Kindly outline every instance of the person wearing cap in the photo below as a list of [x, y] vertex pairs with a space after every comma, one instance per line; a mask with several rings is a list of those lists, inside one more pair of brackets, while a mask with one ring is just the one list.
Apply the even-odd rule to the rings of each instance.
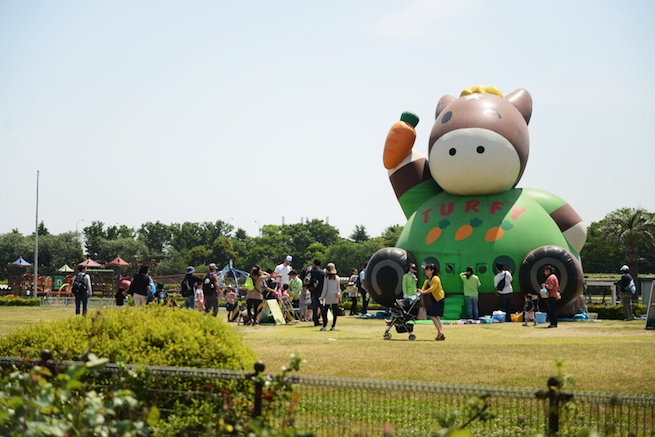
[[350, 316], [354, 316], [358, 315], [357, 311], [358, 297], [358, 290], [356, 285], [358, 277], [358, 270], [355, 268], [351, 268], [351, 275], [347, 284], [346, 291], [348, 297], [351, 301], [350, 313], [349, 314]]
[[219, 308], [219, 283], [217, 273], [217, 267], [215, 263], [210, 263], [209, 267], [209, 271], [203, 279], [203, 290], [205, 301], [205, 313], [213, 312], [213, 316], [217, 316]]
[[186, 270], [186, 274], [182, 282], [181, 287], [181, 294], [185, 301], [185, 308], [190, 309], [195, 309], [195, 293], [196, 283], [202, 283], [202, 279], [194, 275], [196, 269], [192, 266], [188, 266]]
[[468, 319], [479, 320], [479, 310], [478, 306], [479, 296], [479, 288], [481, 284], [479, 277], [475, 275], [472, 267], [468, 266], [465, 272], [460, 273], [460, 277], [463, 283], [463, 292], [465, 299]]
[[332, 313], [333, 318], [330, 330], [334, 332], [339, 310], [339, 304], [341, 301], [340, 277], [339, 277], [334, 263], [328, 263], [325, 270], [325, 277], [320, 298], [322, 309], [322, 326], [319, 331], [325, 331], [327, 328], [328, 319], [327, 314], [328, 307]]
[[622, 272], [621, 281], [621, 289], [620, 293], [621, 301], [623, 307], [624, 313], [624, 321], [629, 321], [634, 320], [633, 311], [633, 305], [632, 301], [633, 297], [633, 293], [630, 289], [630, 284], [632, 283], [634, 287], [634, 281], [632, 277], [629, 272], [629, 268], [627, 265], [623, 265], [620, 269], [621, 274]]
[[417, 284], [417, 279], [416, 274], [417, 272], [416, 265], [410, 262], [405, 268], [405, 273], [403, 277], [402, 282], [403, 297], [406, 298], [416, 296]]
[[286, 257], [282, 264], [277, 265], [274, 271], [274, 277], [278, 278], [278, 281], [281, 289], [284, 285], [289, 283], [289, 274], [292, 269], [291, 264], [292, 260], [292, 256], [286, 256]]

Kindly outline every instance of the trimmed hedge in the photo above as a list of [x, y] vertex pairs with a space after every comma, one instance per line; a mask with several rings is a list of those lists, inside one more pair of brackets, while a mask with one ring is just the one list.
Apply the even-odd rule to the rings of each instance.
[[192, 310], [149, 305], [136, 308], [132, 307], [117, 308], [109, 307], [90, 312], [85, 316], [75, 316], [65, 319], [37, 323], [24, 328], [0, 340], [0, 355], [24, 358], [38, 358], [43, 349], [50, 349], [55, 360], [78, 360], [91, 353], [114, 362], [133, 364], [242, 370], [251, 370], [256, 359], [254, 352], [243, 344], [236, 332], [220, 319]]
[[8, 297], [0, 297], [0, 306], [41, 306], [41, 299], [36, 298]]
[[[598, 319], [613, 320], [623, 320], [624, 318], [623, 307], [620, 305], [591, 305], [587, 304], [587, 311], [590, 313], [598, 313]], [[642, 304], [633, 303], [633, 314], [635, 317], [639, 317], [645, 314], [646, 310], [646, 306]]]

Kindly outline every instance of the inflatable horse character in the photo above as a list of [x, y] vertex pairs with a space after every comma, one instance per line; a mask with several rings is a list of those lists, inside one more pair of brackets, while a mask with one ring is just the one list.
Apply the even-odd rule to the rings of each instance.
[[[396, 299], [402, 297], [401, 281], [406, 263], [413, 262], [423, 265], [432, 263], [440, 268], [442, 284], [449, 295], [463, 292], [459, 274], [468, 266], [473, 266], [482, 283], [480, 299], [481, 312], [495, 308], [494, 267], [498, 261], [514, 274], [515, 308], [519, 310], [518, 301], [521, 292], [537, 293], [544, 278], [542, 271], [546, 264], [554, 266], [560, 282], [561, 294], [560, 307], [573, 301], [582, 292], [583, 276], [579, 255], [586, 239], [586, 226], [571, 206], [558, 196], [540, 190], [516, 187], [526, 167], [529, 153], [528, 125], [532, 110], [532, 98], [526, 90], [520, 89], [505, 96], [495, 87], [473, 87], [462, 92], [459, 98], [446, 95], [439, 100], [429, 142], [427, 159], [413, 148], [418, 117], [410, 113], [403, 113], [401, 120], [392, 126], [385, 145], [383, 161], [398, 200], [408, 220], [394, 248], [381, 249], [372, 256], [368, 265], [366, 279], [371, 296], [382, 305], [391, 306]], [[563, 176], [554, 162], [541, 169], [546, 178]], [[458, 306], [451, 309], [451, 314], [463, 313], [463, 307], [453, 301]]]

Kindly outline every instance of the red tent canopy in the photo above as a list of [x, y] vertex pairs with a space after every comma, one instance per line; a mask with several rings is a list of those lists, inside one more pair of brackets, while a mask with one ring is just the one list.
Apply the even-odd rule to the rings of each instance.
[[77, 264], [77, 266], [85, 266], [88, 268], [99, 268], [103, 266], [90, 258], [88, 258], [88, 259], [82, 262]]
[[119, 255], [115, 259], [105, 264], [105, 266], [116, 267], [127, 267], [131, 266], [131, 264], [122, 259]]

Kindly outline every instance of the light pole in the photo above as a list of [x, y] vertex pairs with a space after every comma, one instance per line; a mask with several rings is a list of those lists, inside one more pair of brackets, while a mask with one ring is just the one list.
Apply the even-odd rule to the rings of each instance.
[[258, 236], [261, 237], [261, 226], [257, 220], [253, 221], [258, 225]]

